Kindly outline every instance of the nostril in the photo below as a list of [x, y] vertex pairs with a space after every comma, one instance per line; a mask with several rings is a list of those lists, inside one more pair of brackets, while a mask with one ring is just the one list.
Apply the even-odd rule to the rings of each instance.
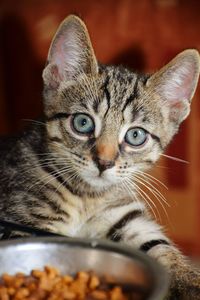
[[101, 173], [102, 172], [105, 170], [113, 167], [115, 163], [114, 161], [104, 160], [103, 160], [99, 158], [97, 158], [96, 161], [98, 167]]

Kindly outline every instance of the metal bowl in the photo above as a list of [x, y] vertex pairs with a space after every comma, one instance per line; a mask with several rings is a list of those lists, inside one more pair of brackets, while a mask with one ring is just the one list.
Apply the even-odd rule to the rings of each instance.
[[56, 267], [63, 273], [74, 274], [81, 270], [87, 271], [92, 270], [100, 276], [108, 276], [114, 278], [115, 282], [120, 283], [126, 287], [138, 287], [146, 291], [148, 295], [140, 299], [162, 300], [166, 294], [168, 286], [168, 277], [166, 273], [160, 265], [145, 254], [134, 249], [111, 242], [96, 240], [89, 240], [54, 237], [43, 237], [41, 238], [29, 238], [0, 242], [0, 275], [5, 272], [11, 274], [18, 272], [28, 273], [33, 269], [37, 268], [42, 269], [46, 265], [50, 265]]

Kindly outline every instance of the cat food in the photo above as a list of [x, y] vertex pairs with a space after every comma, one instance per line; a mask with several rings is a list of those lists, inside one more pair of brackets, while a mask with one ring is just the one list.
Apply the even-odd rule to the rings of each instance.
[[[69, 275], [61, 275], [57, 269], [52, 267], [46, 266], [43, 271], [33, 269], [30, 275], [26, 275], [22, 273], [18, 273], [14, 275], [3, 274], [0, 280], [0, 300], [44, 300], [82, 300], [127, 300], [131, 298], [127, 294], [123, 293], [122, 288], [118, 286], [109, 287], [109, 285], [106, 281], [99, 278], [98, 276], [91, 272], [79, 272], [73, 277]], [[144, 299], [136, 296], [136, 297], [130, 299]]]

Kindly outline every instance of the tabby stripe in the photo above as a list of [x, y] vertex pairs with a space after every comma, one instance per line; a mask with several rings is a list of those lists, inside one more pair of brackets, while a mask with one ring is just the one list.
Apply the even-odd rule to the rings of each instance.
[[[49, 205], [53, 208], [54, 206], [54, 209], [57, 213], [66, 215], [67, 217], [71, 216], [69, 214], [60, 207], [61, 206], [55, 203], [51, 200], [48, 199], [47, 201]], [[46, 187], [46, 189], [50, 190], [56, 194], [58, 194], [58, 195], [62, 200], [64, 202], [66, 201], [64, 197], [63, 196], [63, 195], [58, 189], [53, 186], [49, 184], [47, 184]]]
[[99, 98], [95, 99], [95, 100], [93, 104], [93, 108], [96, 114], [97, 112], [98, 114], [98, 107], [100, 103]]
[[[55, 180], [59, 181], [63, 187], [64, 186], [67, 189], [74, 195], [76, 195], [82, 197], [83, 195], [77, 190], [75, 186], [72, 188], [60, 174], [59, 176], [59, 170], [55, 170], [55, 169], [49, 166], [41, 166], [42, 169], [47, 172], [52, 176], [55, 177]], [[51, 173], [54, 172], [54, 174]], [[57, 191], [58, 193], [60, 192], [58, 191]], [[66, 211], [65, 213], [67, 214]]]
[[83, 156], [75, 152], [69, 150], [67, 151], [71, 153], [71, 154], [76, 156], [82, 160], [82, 159], [85, 160]]
[[82, 107], [84, 107], [88, 112], [88, 108], [87, 103], [84, 102], [84, 99], [80, 99], [80, 103]]
[[[28, 195], [30, 195], [34, 198], [37, 198], [37, 200], [42, 200], [38, 202], [34, 199], [31, 200], [31, 201], [34, 205], [34, 206], [40, 207], [40, 205], [42, 210], [43, 208], [42, 204], [43, 202], [48, 204], [54, 212], [58, 214], [62, 214], [68, 217], [69, 217], [69, 214], [63, 210], [53, 201], [46, 196], [45, 193], [40, 191], [39, 196], [37, 193], [37, 189], [35, 193], [30, 191], [29, 190]], [[58, 195], [63, 198], [61, 193], [58, 191], [57, 190]], [[56, 192], [56, 189], [52, 187], [51, 190], [52, 191]], [[49, 183], [47, 187], [46, 185], [46, 189], [50, 189], [50, 187]]]
[[63, 201], [65, 200], [61, 192], [56, 188], [50, 184], [46, 184], [48, 185], [45, 185], [46, 189], [50, 190], [55, 193], [59, 195], [59, 197], [61, 197]]
[[18, 223], [8, 221], [0, 220], [0, 225], [9, 230], [12, 232], [15, 231], [23, 233], [24, 232], [37, 235], [48, 235], [57, 236], [60, 234], [56, 234], [52, 232], [46, 231], [44, 229], [40, 229], [35, 227], [35, 223], [34, 225], [33, 222], [29, 222], [25, 220], [23, 220], [23, 225], [22, 223], [22, 219], [18, 220], [18, 217], [17, 220]]
[[161, 141], [159, 137], [153, 134], [151, 134], [151, 137], [155, 140], [157, 141], [160, 146], [161, 150], [164, 150], [164, 148], [161, 143]]
[[107, 234], [107, 238], [111, 239], [113, 241], [120, 241], [122, 239], [122, 235], [118, 232], [116, 231], [119, 231], [121, 229], [134, 219], [142, 215], [143, 212], [140, 210], [136, 210], [128, 213], [119, 220], [114, 226], [110, 228], [109, 232]]
[[73, 191], [72, 187], [67, 184], [66, 179], [65, 181], [61, 175], [59, 175], [59, 169], [55, 175], [55, 172], [56, 170], [48, 166], [42, 166], [42, 169], [49, 173], [51, 176], [55, 177], [55, 180], [59, 181], [63, 187], [64, 186], [67, 189], [73, 194], [74, 194], [74, 189]]
[[64, 112], [60, 112], [60, 113], [55, 114], [49, 117], [46, 117], [46, 121], [52, 121], [61, 119], [66, 118], [67, 118], [71, 115], [69, 114]]
[[161, 240], [152, 240], [147, 242], [140, 246], [140, 250], [144, 252], [147, 252], [154, 247], [158, 245], [169, 245], [169, 243], [165, 240], [159, 239]]
[[64, 222], [63, 218], [59, 216], [57, 217], [48, 216], [37, 213], [32, 212], [30, 215], [35, 218], [37, 219], [51, 221], [60, 221]]
[[107, 88], [107, 86], [104, 86], [104, 91], [106, 96], [108, 108], [109, 111], [110, 105], [110, 97], [111, 99], [110, 93]]
[[151, 134], [152, 138], [156, 140], [156, 141], [160, 143], [160, 138], [157, 136], [153, 134]]
[[58, 206], [56, 203], [48, 198], [46, 198], [45, 202], [49, 205], [56, 214], [59, 214], [64, 215], [68, 218], [69, 218], [69, 214]]
[[133, 89], [133, 93], [125, 100], [124, 108], [123, 106], [122, 112], [124, 112], [124, 111], [129, 104], [135, 99], [138, 97], [138, 82], [140, 78], [138, 75], [135, 81], [135, 84]]
[[63, 143], [63, 140], [55, 136], [51, 137], [49, 137], [49, 140], [52, 142]]
[[114, 242], [118, 242], [122, 240], [122, 234], [118, 232], [114, 232], [109, 238], [110, 240]]
[[[108, 108], [107, 109], [105, 115], [106, 115], [110, 107], [110, 99], [111, 97], [109, 91], [107, 87], [109, 83], [109, 77], [107, 77], [104, 84], [101, 87], [101, 88], [103, 91], [106, 97], [107, 103]], [[98, 107], [100, 103], [100, 99], [98, 98], [96, 99], [95, 100], [93, 104], [93, 108], [96, 113], [98, 113]]]
[[109, 110], [111, 105], [110, 102], [111, 97], [110, 93], [108, 89], [109, 79], [109, 77], [107, 77], [104, 85], [102, 86], [104, 87], [102, 87], [106, 97], [107, 103], [108, 108], [107, 109], [104, 115], [104, 117], [106, 116]]

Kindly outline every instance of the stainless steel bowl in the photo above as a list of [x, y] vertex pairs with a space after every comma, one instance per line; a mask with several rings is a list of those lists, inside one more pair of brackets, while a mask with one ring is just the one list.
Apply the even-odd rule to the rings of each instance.
[[168, 286], [168, 276], [161, 266], [155, 261], [146, 255], [134, 249], [110, 242], [95, 240], [75, 239], [55, 237], [44, 237], [42, 238], [29, 238], [0, 242], [0, 275], [5, 272], [12, 274], [19, 272], [29, 273], [33, 269], [37, 268], [42, 269], [46, 265], [50, 265], [58, 268], [63, 273], [73, 274], [81, 270], [92, 270], [100, 276], [110, 276], [114, 278], [116, 282], [120, 283], [125, 286], [132, 287], [138, 286], [149, 292], [145, 299], [152, 300], [162, 300], [166, 294]]

